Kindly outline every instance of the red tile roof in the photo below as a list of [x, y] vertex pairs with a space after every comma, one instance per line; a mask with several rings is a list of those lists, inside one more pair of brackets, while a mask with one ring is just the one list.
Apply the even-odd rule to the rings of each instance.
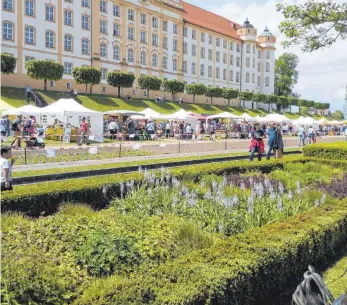
[[[225, 18], [213, 13], [183, 1], [181, 1], [182, 6], [183, 4], [184, 15], [183, 17], [186, 22], [206, 29], [210, 30], [214, 32], [228, 36], [238, 40], [241, 40], [237, 33], [237, 29], [241, 28], [240, 24], [238, 24]], [[232, 27], [235, 23], [236, 28]]]

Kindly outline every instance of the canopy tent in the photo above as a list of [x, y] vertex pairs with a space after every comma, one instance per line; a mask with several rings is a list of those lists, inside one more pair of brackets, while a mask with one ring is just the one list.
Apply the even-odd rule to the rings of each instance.
[[191, 115], [186, 111], [184, 109], [180, 109], [180, 110], [176, 112], [165, 116], [166, 119], [171, 119], [184, 120], [190, 117], [195, 117]]
[[276, 122], [280, 123], [284, 122], [288, 122], [292, 121], [289, 119], [284, 115], [279, 114], [275, 113], [271, 113], [264, 117], [257, 117], [257, 121], [260, 122]]
[[198, 120], [203, 121], [207, 119], [207, 117], [203, 115], [199, 114], [191, 113], [190, 111], [189, 115], [196, 117]]
[[43, 109], [32, 105], [27, 105], [17, 108], [15, 108], [13, 107], [7, 110], [3, 111], [3, 114], [10, 115], [34, 115], [36, 116], [39, 112], [40, 114], [40, 109]]
[[295, 120], [292, 121], [293, 125], [299, 126], [300, 125], [317, 125], [318, 123], [317, 121], [312, 118], [308, 117], [304, 117], [303, 116], [299, 117], [299, 119]]
[[247, 121], [255, 121], [257, 120], [253, 117], [252, 117], [247, 113], [242, 113], [244, 114], [240, 115], [240, 118], [242, 118]]
[[321, 119], [316, 121], [316, 123], [320, 124], [329, 123], [330, 121], [325, 118], [323, 118]]
[[166, 119], [166, 115], [162, 114], [159, 113], [155, 111], [150, 108], [146, 108], [146, 109], [140, 112], [139, 115], [132, 115], [131, 118], [134, 119], [140, 120], [141, 119], [146, 119], [144, 120], [153, 119]]
[[328, 123], [332, 125], [342, 125], [345, 123], [342, 121], [335, 120], [327, 122]]
[[233, 119], [244, 119], [242, 118], [241, 117], [231, 113], [227, 112], [223, 112], [223, 113], [208, 116], [207, 119], [212, 119], [219, 118], [224, 119], [222, 118]]
[[128, 116], [135, 115], [139, 115], [143, 116], [143, 114], [139, 112], [128, 110], [111, 110], [103, 113], [106, 115], [124, 115]]

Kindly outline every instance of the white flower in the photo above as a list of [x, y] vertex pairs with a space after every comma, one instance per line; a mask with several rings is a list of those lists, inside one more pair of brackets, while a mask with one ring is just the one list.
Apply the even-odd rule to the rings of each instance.
[[277, 204], [277, 210], [280, 212], [282, 212], [283, 208], [283, 205], [282, 200], [279, 196]]
[[315, 201], [315, 207], [319, 207], [320, 203], [320, 202], [317, 198]]
[[138, 171], [140, 174], [143, 172], [142, 168], [143, 167], [139, 166]]
[[300, 181], [297, 181], [297, 194], [301, 195], [302, 194], [301, 185]]
[[282, 183], [280, 182], [279, 181], [278, 190], [281, 195], [282, 195], [284, 191], [284, 187]]
[[323, 194], [321, 200], [321, 202], [319, 203], [324, 204], [326, 200], [326, 194]]
[[254, 200], [253, 196], [252, 195], [248, 197], [248, 212], [251, 214], [253, 214]]
[[293, 193], [291, 190], [289, 191], [287, 196], [289, 200], [293, 200], [293, 196], [294, 198]]

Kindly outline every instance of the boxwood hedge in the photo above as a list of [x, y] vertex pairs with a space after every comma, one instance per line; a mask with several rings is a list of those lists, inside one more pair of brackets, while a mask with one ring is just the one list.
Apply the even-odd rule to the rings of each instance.
[[293, 288], [302, 280], [303, 273], [309, 264], [315, 265], [326, 262], [340, 246], [346, 243], [347, 237], [347, 204], [346, 200], [335, 205], [328, 205], [288, 219], [284, 222], [273, 223], [260, 228], [251, 229], [245, 233], [234, 236], [207, 249], [197, 251], [145, 273], [127, 277], [111, 277], [94, 281], [74, 303], [74, 305], [161, 304], [174, 305], [223, 304], [244, 305], [263, 304], [284, 289]]
[[303, 151], [304, 156], [309, 157], [328, 159], [343, 160], [347, 160], [347, 142], [337, 142], [335, 143], [329, 143], [315, 144], [304, 146]]

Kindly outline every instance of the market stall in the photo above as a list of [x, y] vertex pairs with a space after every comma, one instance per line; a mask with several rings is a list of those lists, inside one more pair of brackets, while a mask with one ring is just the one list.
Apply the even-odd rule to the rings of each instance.
[[291, 120], [284, 115], [276, 113], [272, 113], [267, 115], [264, 117], [260, 117], [258, 116], [254, 119], [257, 119], [258, 122], [271, 122], [280, 123], [291, 122]]

